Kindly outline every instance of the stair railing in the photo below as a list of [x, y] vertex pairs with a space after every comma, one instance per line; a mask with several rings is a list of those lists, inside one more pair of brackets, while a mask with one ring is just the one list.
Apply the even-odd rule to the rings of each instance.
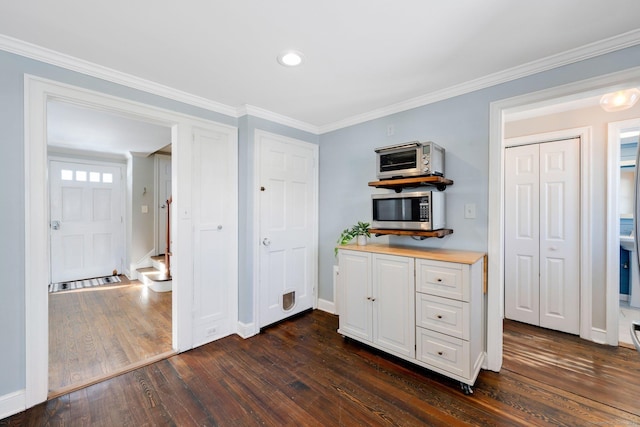
[[165, 257], [166, 275], [171, 278], [170, 263], [170, 258], [171, 254], [170, 249], [170, 211], [172, 200], [172, 196], [166, 201], [167, 206], [166, 235], [166, 242]]

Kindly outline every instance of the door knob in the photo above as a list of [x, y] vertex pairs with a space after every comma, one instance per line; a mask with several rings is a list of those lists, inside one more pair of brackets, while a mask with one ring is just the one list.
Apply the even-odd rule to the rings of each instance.
[[263, 245], [268, 247], [271, 243], [271, 242], [268, 238], [264, 238], [262, 242]]
[[51, 229], [54, 230], [59, 230], [60, 228], [60, 221], [58, 220], [55, 220], [51, 221]]

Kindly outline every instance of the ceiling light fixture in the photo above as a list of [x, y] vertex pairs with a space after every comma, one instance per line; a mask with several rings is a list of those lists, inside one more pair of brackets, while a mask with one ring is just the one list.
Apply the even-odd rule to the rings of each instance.
[[283, 66], [294, 67], [300, 65], [302, 62], [303, 56], [300, 52], [293, 50], [289, 50], [281, 53], [277, 58], [278, 62]]
[[633, 107], [640, 98], [640, 91], [636, 87], [631, 89], [623, 90], [606, 94], [601, 97], [600, 104], [603, 109], [608, 112], [612, 112], [621, 111]]

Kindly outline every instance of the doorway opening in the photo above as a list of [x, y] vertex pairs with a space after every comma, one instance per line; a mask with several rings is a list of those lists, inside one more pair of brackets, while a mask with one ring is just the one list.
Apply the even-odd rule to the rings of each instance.
[[[636, 68], [516, 97], [491, 103], [489, 174], [489, 264], [488, 268], [489, 294], [495, 296], [489, 299], [488, 336], [488, 367], [492, 370], [499, 370], [502, 364], [502, 320], [504, 316], [504, 270], [505, 266], [504, 239], [504, 127], [509, 115], [561, 106], [565, 104], [640, 84], [640, 69]], [[586, 229], [581, 230], [584, 252], [590, 265], [583, 273], [587, 276], [581, 278], [588, 286], [581, 298], [581, 337], [597, 342], [617, 345], [618, 289], [613, 289], [609, 279], [610, 269], [604, 260], [610, 252], [609, 243], [614, 238], [609, 230], [601, 233], [602, 226], [592, 227], [596, 220], [599, 224], [605, 224], [607, 207], [600, 204], [598, 209], [593, 209], [598, 200], [606, 198], [602, 183], [606, 178], [604, 163], [606, 148], [599, 142], [593, 149], [590, 160], [586, 164], [595, 190], [583, 192], [588, 208], [582, 215], [588, 216]], [[595, 170], [602, 179], [595, 179]], [[607, 310], [602, 310], [603, 300]], [[612, 290], [615, 296], [613, 302], [611, 296]], [[593, 242], [603, 242], [599, 246]], [[615, 333], [615, 341], [610, 337]], [[615, 307], [611, 309], [612, 301]]]
[[[609, 122], [607, 128], [608, 153], [609, 161], [608, 188], [609, 192], [607, 201], [611, 220], [609, 224], [612, 237], [608, 242], [609, 259], [607, 268], [611, 270], [608, 278], [611, 282], [611, 296], [614, 297], [614, 289], [619, 289], [618, 326], [617, 336], [611, 336], [614, 341], [625, 347], [634, 348], [631, 336], [631, 322], [640, 320], [640, 277], [635, 240], [638, 232], [633, 228], [637, 209], [634, 202], [637, 189], [637, 158], [640, 130], [640, 108], [634, 108], [627, 116], [632, 115], [636, 118], [617, 121], [620, 117], [613, 117], [613, 121]], [[615, 266], [619, 266], [618, 274], [615, 274]]]
[[[159, 218], [154, 209], [156, 194], [171, 193], [170, 187], [157, 192], [156, 153], [171, 145], [171, 128], [143, 121], [124, 112], [115, 113], [59, 100], [48, 100], [47, 106], [46, 134], [48, 159], [50, 232], [49, 239], [50, 291], [48, 301], [49, 348], [48, 381], [48, 397], [60, 395], [105, 379], [173, 353], [172, 344], [172, 292], [154, 292], [154, 287], [145, 282], [147, 276], [139, 266], [146, 266], [150, 255], [156, 255], [158, 251], [155, 239]], [[170, 156], [163, 155], [165, 162], [170, 173]]]

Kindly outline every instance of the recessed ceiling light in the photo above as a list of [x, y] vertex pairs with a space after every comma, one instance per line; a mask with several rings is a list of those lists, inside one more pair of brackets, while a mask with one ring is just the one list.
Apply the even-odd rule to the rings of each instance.
[[278, 62], [282, 65], [292, 67], [300, 65], [302, 61], [303, 57], [302, 53], [294, 50], [289, 50], [281, 53], [277, 58]]

